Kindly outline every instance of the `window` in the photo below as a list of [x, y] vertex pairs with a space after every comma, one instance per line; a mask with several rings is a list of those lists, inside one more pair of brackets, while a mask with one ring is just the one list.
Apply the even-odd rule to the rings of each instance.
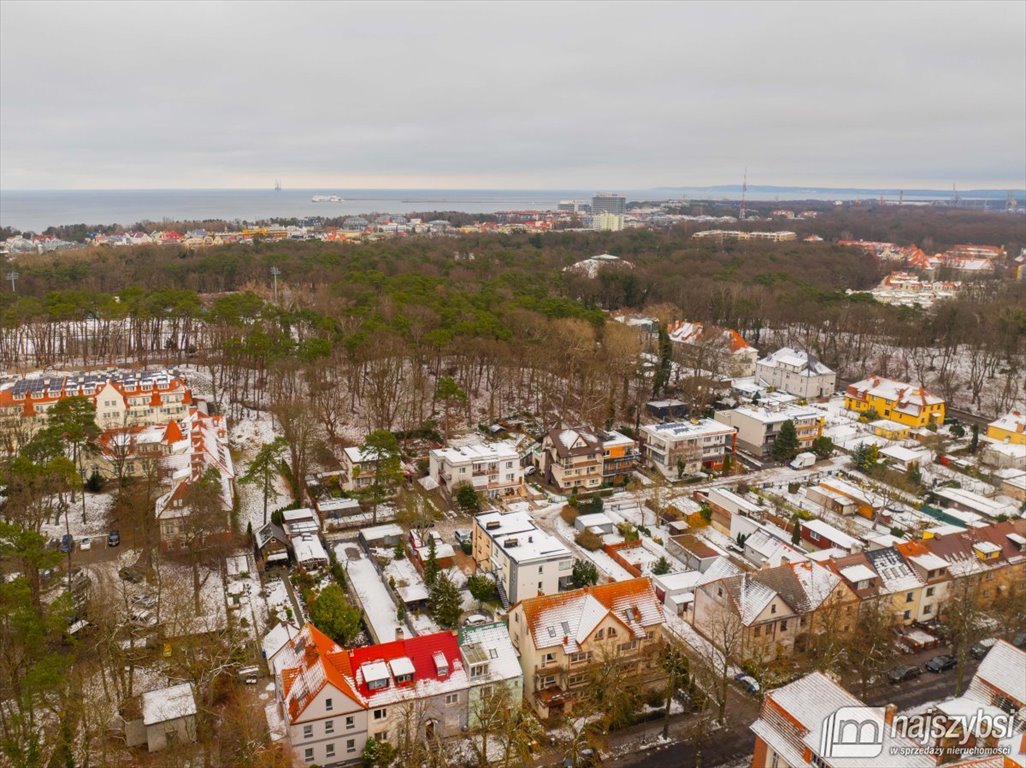
[[538, 582], [538, 586], [537, 587], [539, 591], [542, 591], [543, 589], [543, 584], [542, 582]]
[[543, 566], [539, 566], [538, 569], [538, 573], [541, 574], [543, 573]]
[[787, 620], [783, 620], [781, 623], [781, 631], [783, 632], [787, 630], [787, 624], [788, 624]]
[[761, 627], [757, 625], [754, 629], [753, 636], [756, 637], [760, 637], [761, 633]]
[[924, 606], [923, 611], [924, 614], [930, 614], [932, 611], [932, 604], [928, 604]]
[[775, 614], [777, 610], [777, 608], [776, 604], [772, 604], [774, 605], [771, 605], [771, 614]]
[[604, 629], [599, 629], [596, 633], [595, 638], [596, 636], [596, 640], [602, 640], [604, 636]]
[[325, 699], [325, 710], [328, 711], [332, 711], [333, 709], [333, 701], [331, 697]]
[[306, 748], [304, 752], [304, 760], [308, 763], [312, 763], [314, 759], [314, 748]]
[[589, 652], [578, 652], [570, 655], [569, 659], [571, 664], [576, 664], [588, 661], [590, 659], [591, 653]]
[[303, 725], [303, 738], [306, 739], [312, 738], [313, 734], [313, 724]]
[[334, 733], [334, 720], [326, 720], [324, 724], [325, 734], [329, 735]]
[[817, 532], [813, 531], [809, 530], [811, 531], [808, 531], [810, 539], [813, 541], [818, 541], [822, 538], [821, 537]]
[[346, 752], [351, 754], [356, 752], [356, 739], [348, 739], [346, 742]]
[[328, 743], [325, 748], [325, 757], [330, 758], [335, 756], [335, 743]]
[[355, 716], [347, 716], [345, 720], [345, 724], [346, 730], [352, 730], [355, 726]]
[[459, 694], [457, 693], [446, 694], [445, 703], [448, 704], [453, 704], [458, 703], [459, 699]]
[[934, 593], [934, 587], [928, 587], [926, 591], [926, 596], [928, 597], [932, 597]]
[[906, 603], [911, 602], [913, 601], [914, 593], [909, 591], [906, 595]]
[[378, 721], [386, 718], [388, 709], [384, 708], [374, 710], [373, 717], [374, 721]]
[[612, 638], [613, 637], [617, 636], [617, 631], [615, 627], [609, 627], [608, 630], [608, 637]]
[[910, 618], [911, 611], [907, 610], [903, 612], [903, 618], [907, 620], [908, 619]]
[[541, 678], [540, 683], [540, 687], [543, 689], [555, 685], [555, 676], [549, 675]]

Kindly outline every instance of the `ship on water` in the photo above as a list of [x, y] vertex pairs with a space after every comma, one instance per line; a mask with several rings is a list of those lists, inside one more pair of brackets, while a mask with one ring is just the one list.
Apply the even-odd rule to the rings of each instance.
[[282, 187], [281, 180], [276, 178], [274, 186], [274, 191], [278, 192], [282, 191]]
[[311, 197], [312, 202], [319, 203], [327, 202], [332, 203], [341, 203], [345, 202], [342, 197], [335, 195], [328, 195], [316, 194]]

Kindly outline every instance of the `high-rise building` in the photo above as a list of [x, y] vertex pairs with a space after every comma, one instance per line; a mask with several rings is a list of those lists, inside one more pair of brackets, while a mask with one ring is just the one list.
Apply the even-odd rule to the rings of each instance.
[[626, 199], [624, 196], [611, 193], [599, 193], [592, 197], [592, 213], [595, 214], [605, 212], [620, 216], [624, 215], [626, 211]]

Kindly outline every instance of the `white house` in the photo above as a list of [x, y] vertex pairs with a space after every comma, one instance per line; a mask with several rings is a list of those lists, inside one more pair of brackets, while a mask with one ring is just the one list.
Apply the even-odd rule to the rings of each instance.
[[524, 472], [516, 446], [507, 440], [491, 443], [482, 443], [431, 450], [429, 454], [429, 476], [450, 494], [462, 484], [469, 484], [477, 491], [489, 498], [517, 494], [523, 486]]
[[170, 687], [147, 692], [142, 695], [143, 724], [145, 728], [148, 751], [154, 752], [179, 743], [194, 742], [196, 738], [196, 726], [195, 719], [197, 708], [191, 684], [184, 683]]
[[643, 426], [641, 430], [642, 455], [650, 463], [665, 473], [677, 476], [682, 468], [682, 474], [693, 474], [704, 469], [721, 470], [728, 450], [733, 448], [735, 429], [711, 419], [702, 419]]
[[807, 351], [784, 347], [758, 361], [756, 365], [756, 377], [767, 385], [805, 399], [810, 399], [829, 396], [836, 389], [836, 373], [812, 356]]

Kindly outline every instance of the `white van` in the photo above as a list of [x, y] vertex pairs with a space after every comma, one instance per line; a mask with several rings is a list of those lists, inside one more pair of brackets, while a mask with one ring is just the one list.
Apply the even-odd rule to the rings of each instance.
[[802, 469], [812, 467], [816, 462], [816, 454], [811, 452], [801, 452], [790, 462], [789, 466], [794, 469]]

